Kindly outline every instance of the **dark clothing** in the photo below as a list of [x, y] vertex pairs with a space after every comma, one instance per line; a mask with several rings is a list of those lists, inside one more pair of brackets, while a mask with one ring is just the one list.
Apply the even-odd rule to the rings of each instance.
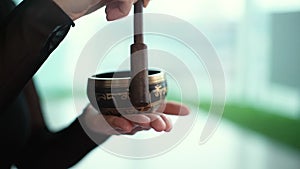
[[0, 42], [1, 46], [0, 74], [1, 84], [0, 89], [1, 93], [0, 98], [0, 110], [5, 109], [19, 94], [26, 84], [36, 72], [58, 44], [64, 37], [73, 22], [52, 0], [25, 0], [11, 13], [6, 17], [1, 26]]
[[0, 34], [0, 129], [1, 133], [0, 144], [0, 169], [5, 168], [9, 168], [12, 164], [16, 165], [19, 169], [26, 168], [34, 169], [35, 168], [43, 169], [48, 168], [55, 169], [71, 167], [96, 146], [96, 145], [84, 132], [77, 119], [67, 128], [57, 133], [51, 133], [45, 125], [42, 115], [38, 96], [35, 89], [33, 81], [31, 79], [50, 54], [64, 38], [69, 30], [73, 22], [52, 0], [25, 0], [13, 10], [14, 4], [9, 0], [1, 0], [0, 5], [0, 17], [1, 21]]

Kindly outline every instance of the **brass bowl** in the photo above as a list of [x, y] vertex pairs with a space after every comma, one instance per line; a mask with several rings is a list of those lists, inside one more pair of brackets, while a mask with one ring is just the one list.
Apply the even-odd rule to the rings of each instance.
[[149, 70], [148, 74], [149, 84], [149, 91], [151, 98], [150, 109], [143, 107], [136, 108], [131, 104], [129, 96], [130, 72], [128, 71], [113, 72], [98, 74], [93, 76], [88, 79], [87, 95], [92, 105], [99, 110], [102, 114], [107, 115], [114, 115], [118, 116], [123, 115], [152, 112], [158, 109], [160, 105], [164, 103], [167, 92], [167, 84], [165, 74], [164, 72], [156, 70]]

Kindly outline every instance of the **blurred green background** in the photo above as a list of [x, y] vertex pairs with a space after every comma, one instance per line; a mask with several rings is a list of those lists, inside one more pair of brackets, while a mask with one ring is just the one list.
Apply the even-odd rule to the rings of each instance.
[[[239, 130], [238, 135], [242, 133], [263, 141], [267, 146], [271, 146], [272, 151], [256, 148], [262, 145], [254, 142], [252, 149], [241, 151], [232, 149], [231, 155], [222, 155], [224, 159], [238, 165], [229, 164], [222, 166], [203, 165], [209, 168], [281, 168], [281, 165], [273, 165], [277, 162], [288, 168], [300, 168], [299, 160], [300, 156], [300, 78], [298, 74], [300, 70], [300, 47], [300, 0], [234, 0], [230, 1], [220, 0], [195, 0], [183, 1], [161, 0], [152, 0], [145, 12], [161, 13], [178, 17], [192, 24], [206, 36], [215, 48], [219, 56], [224, 70], [226, 81], [226, 103], [222, 121], [230, 126], [234, 126], [234, 130]], [[85, 44], [96, 32], [109, 23], [105, 19], [104, 8], [95, 13], [75, 21], [76, 25], [61, 44], [54, 52], [35, 76], [43, 102], [45, 113], [49, 127], [55, 131], [67, 126], [76, 116], [73, 106], [72, 97], [82, 98], [84, 106], [87, 102], [84, 89], [75, 89], [72, 94], [74, 71], [77, 60]], [[211, 86], [205, 74], [199, 73], [201, 85], [200, 90], [201, 101], [200, 105], [204, 118], [211, 102]], [[186, 47], [171, 40], [166, 44], [149, 36], [146, 42], [150, 48], [156, 48], [168, 51], [178, 52], [186, 50]], [[93, 161], [96, 155], [92, 155], [74, 168], [86, 168], [83, 166], [98, 166], [97, 162]], [[129, 52], [130, 41], [122, 44], [116, 50], [120, 54]], [[192, 67], [203, 67], [192, 61], [190, 56], [187, 52], [181, 59], [191, 60], [188, 64]], [[192, 163], [201, 168], [202, 164], [191, 158], [190, 160], [186, 159], [185, 163]], [[144, 167], [149, 166], [151, 162], [142, 160], [137, 163]], [[131, 163], [122, 161], [123, 168], [134, 168]], [[241, 139], [236, 139], [233, 146], [244, 144], [245, 140]], [[171, 95], [168, 99], [177, 100], [176, 94]], [[113, 66], [114, 59], [106, 61]], [[110, 156], [114, 160], [119, 161], [118, 157]], [[219, 159], [216, 157], [211, 157], [210, 160]], [[274, 155], [274, 148], [279, 155]], [[163, 163], [158, 158], [156, 163]], [[169, 93], [176, 93], [176, 91], [169, 91]], [[286, 158], [292, 161], [287, 160], [279, 161]], [[222, 143], [218, 142], [214, 146]], [[190, 103], [194, 104], [192, 99]]]

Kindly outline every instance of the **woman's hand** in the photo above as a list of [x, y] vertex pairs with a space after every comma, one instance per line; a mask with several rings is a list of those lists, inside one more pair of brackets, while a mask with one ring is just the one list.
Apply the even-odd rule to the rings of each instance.
[[[139, 0], [108, 0], [108, 1], [106, 4], [106, 10], [105, 8], [106, 16], [107, 20], [110, 21], [118, 19], [124, 17], [128, 15], [134, 3], [138, 1]], [[143, 0], [144, 4], [144, 7], [146, 7], [150, 1], [151, 0]]]
[[[105, 9], [107, 21], [110, 21], [118, 19], [128, 15], [133, 5], [138, 0], [52, 0], [73, 20], [75, 20], [83, 16], [93, 12], [100, 8], [104, 6], [106, 6], [106, 11]], [[143, 0], [144, 4], [145, 8], [148, 4], [150, 0]]]
[[101, 115], [93, 106], [89, 104], [86, 108], [83, 114], [80, 118], [85, 118], [83, 119], [85, 123], [89, 130], [97, 133], [107, 135], [114, 135], [125, 134], [132, 135], [139, 131], [153, 129], [158, 132], [164, 131], [169, 132], [172, 128], [172, 123], [170, 119], [165, 115], [178, 115], [183, 116], [189, 114], [189, 109], [185, 106], [178, 103], [172, 102], [168, 102], [163, 106], [156, 112], [148, 114], [140, 114], [128, 115], [124, 117], [105, 115]]

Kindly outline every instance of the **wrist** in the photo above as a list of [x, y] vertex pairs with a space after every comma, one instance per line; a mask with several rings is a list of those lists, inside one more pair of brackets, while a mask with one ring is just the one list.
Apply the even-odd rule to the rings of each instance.
[[84, 110], [84, 111], [78, 118], [78, 120], [83, 130], [89, 137], [92, 141], [99, 145], [106, 141], [111, 135], [106, 134], [101, 132], [96, 131], [93, 126], [94, 121], [92, 120], [89, 112], [87, 112], [87, 106]]
[[81, 0], [53, 0], [53, 2], [54, 2], [69, 16], [73, 21], [85, 15], [87, 12], [89, 8], [89, 5], [85, 2], [87, 1]]

